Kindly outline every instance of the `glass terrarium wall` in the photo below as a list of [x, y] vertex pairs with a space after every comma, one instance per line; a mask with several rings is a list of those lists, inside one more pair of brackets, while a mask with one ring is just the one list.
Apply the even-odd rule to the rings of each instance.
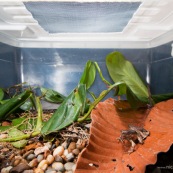
[[[23, 71], [22, 78], [22, 82], [26, 81], [30, 84], [39, 85], [54, 89], [66, 95], [75, 87], [79, 81], [81, 75], [83, 71], [85, 64], [88, 60], [96, 61], [99, 65], [103, 73], [104, 77], [110, 81], [109, 75], [108, 75], [106, 66], [105, 59], [108, 54], [113, 51], [119, 51], [123, 53], [127, 59], [134, 63], [140, 74], [143, 78], [145, 80], [147, 76], [147, 68], [149, 67], [150, 59], [150, 50], [146, 49], [86, 49], [45, 49], [21, 48], [21, 54], [22, 60], [21, 58], [22, 73]], [[97, 77], [93, 87], [92, 88], [94, 93], [99, 94], [102, 90], [106, 88], [106, 86], [101, 80], [97, 74]]]
[[[128, 60], [132, 62], [139, 73], [143, 80], [150, 83], [150, 87], [153, 94], [173, 92], [173, 59], [171, 55], [172, 46], [171, 48], [171, 42], [154, 48], [146, 49], [121, 49], [117, 48], [113, 49], [71, 49], [49, 48], [19, 48], [11, 46], [1, 43], [0, 52], [0, 69], [1, 87], [8, 87], [17, 83], [26, 82], [30, 85], [38, 86], [42, 86], [54, 89], [58, 91], [63, 94], [68, 95], [71, 91], [77, 84], [83, 71], [85, 64], [88, 60], [97, 61], [102, 71], [105, 78], [111, 81], [108, 73], [106, 68], [105, 59], [108, 54], [113, 51], [120, 51]], [[101, 80], [97, 74], [96, 80], [92, 88], [95, 94], [99, 94], [102, 90], [106, 88], [105, 84]]]
[[[105, 59], [108, 54], [113, 51], [120, 51], [127, 59], [133, 63], [136, 69], [145, 82], [149, 82], [150, 87], [153, 94], [173, 92], [173, 59], [171, 56], [171, 49], [172, 51], [171, 43], [168, 43], [161, 46], [153, 48], [147, 49], [121, 49], [117, 48], [113, 49], [40, 49], [22, 48], [21, 51], [22, 62], [21, 60], [22, 68], [22, 82], [26, 81], [31, 84], [39, 85], [51, 88], [56, 90], [66, 95], [76, 86], [79, 80], [87, 60], [97, 61], [101, 69], [105, 78], [111, 81], [108, 74], [105, 62]], [[105, 84], [101, 80], [97, 74], [96, 80], [92, 89], [94, 93], [99, 94], [102, 90], [106, 88]]]
[[0, 44], [0, 86], [3, 87], [8, 87], [16, 84], [21, 82], [21, 78], [20, 63], [20, 48], [18, 48], [1, 43]]
[[172, 42], [159, 46], [155, 48], [152, 48], [151, 61], [151, 70], [150, 68], [151, 74], [150, 72], [151, 80], [151, 90], [153, 94], [164, 93], [168, 93], [173, 92], [173, 58], [171, 54], [172, 54]]

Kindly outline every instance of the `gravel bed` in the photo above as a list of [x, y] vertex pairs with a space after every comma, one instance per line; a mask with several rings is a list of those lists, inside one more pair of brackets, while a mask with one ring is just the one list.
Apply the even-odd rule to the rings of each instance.
[[53, 134], [46, 139], [40, 138], [42, 137], [33, 138], [29, 140], [27, 145], [22, 149], [17, 149], [13, 147], [10, 143], [0, 143], [0, 167], [1, 173], [59, 173], [73, 173], [75, 169], [78, 156], [81, 151], [87, 146], [89, 137], [89, 131], [90, 123], [84, 124], [80, 124], [76, 123], [61, 131], [56, 134]]

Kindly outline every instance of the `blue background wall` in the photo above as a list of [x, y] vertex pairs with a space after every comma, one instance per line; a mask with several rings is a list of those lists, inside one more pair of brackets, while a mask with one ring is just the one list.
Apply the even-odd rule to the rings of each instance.
[[[113, 51], [119, 51], [123, 53], [125, 57], [133, 63], [140, 75], [145, 82], [147, 75], [147, 68], [149, 71], [151, 84], [150, 82], [151, 93], [164, 93], [173, 92], [173, 60], [171, 56], [171, 43], [166, 44], [155, 48], [147, 49], [74, 49], [32, 48], [17, 48], [0, 43], [0, 87], [7, 87], [24, 81], [31, 85], [48, 87], [56, 90], [63, 94], [68, 95], [71, 91], [77, 84], [83, 71], [85, 63], [87, 62], [87, 60], [97, 61], [102, 71], [104, 76], [107, 80], [111, 81], [106, 68], [105, 61], [106, 55]], [[98, 75], [93, 87], [91, 89], [94, 93], [98, 95], [102, 90], [106, 88], [105, 84], [101, 81]]]
[[5, 88], [21, 82], [21, 78], [20, 65], [20, 54], [21, 56], [20, 50], [21, 49], [17, 48], [0, 43], [0, 87], [5, 87]]
[[157, 94], [160, 93], [160, 94], [173, 92], [173, 59], [171, 56], [172, 47], [171, 49], [171, 43], [169, 43], [152, 49], [151, 60], [151, 90], [153, 94]]

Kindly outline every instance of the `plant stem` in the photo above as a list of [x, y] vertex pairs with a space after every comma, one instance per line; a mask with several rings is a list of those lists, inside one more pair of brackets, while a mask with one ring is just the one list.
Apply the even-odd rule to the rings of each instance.
[[122, 83], [123, 82], [119, 82], [117, 83], [116, 83], [110, 86], [108, 90], [106, 90], [102, 91], [98, 98], [92, 103], [91, 104], [88, 111], [83, 117], [79, 118], [78, 117], [78, 122], [82, 122], [83, 121], [87, 118], [88, 118], [88, 117], [90, 114], [93, 108], [107, 95], [113, 88]]
[[20, 136], [12, 137], [1, 139], [0, 138], [0, 142], [13, 142], [21, 140], [26, 139], [37, 136], [40, 134], [40, 131], [34, 131], [33, 133], [29, 134], [25, 134]]
[[95, 65], [97, 69], [101, 79], [106, 85], [111, 86], [113, 84], [110, 83], [104, 78], [99, 66], [97, 62], [94, 62]]
[[37, 118], [37, 122], [36, 126], [35, 131], [41, 131], [42, 125], [43, 124], [42, 121], [42, 113], [43, 115], [42, 106], [40, 100], [40, 98], [39, 97], [35, 97], [36, 101], [37, 113], [38, 113]]

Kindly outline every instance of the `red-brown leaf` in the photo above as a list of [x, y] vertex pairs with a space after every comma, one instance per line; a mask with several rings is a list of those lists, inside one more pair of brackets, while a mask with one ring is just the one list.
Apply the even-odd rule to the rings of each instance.
[[[151, 110], [143, 109], [136, 111], [128, 109], [123, 109], [129, 105], [126, 101], [120, 101], [116, 102], [116, 107], [113, 99], [109, 99], [99, 103], [95, 109], [91, 112], [92, 121], [90, 133], [90, 137], [89, 144], [86, 149], [84, 149], [80, 156], [79, 156], [75, 173], [138, 173], [144, 173], [146, 165], [155, 163], [157, 159], [157, 154], [160, 152], [165, 152], [169, 149], [173, 142], [173, 100], [169, 100], [165, 102], [161, 102], [155, 105]], [[118, 139], [121, 134], [121, 130], [127, 130], [129, 125], [139, 126], [144, 128], [151, 133], [145, 140], [143, 144], [137, 144], [137, 149], [130, 154], [126, 153], [122, 144]], [[115, 108], [119, 106], [119, 109]]]

